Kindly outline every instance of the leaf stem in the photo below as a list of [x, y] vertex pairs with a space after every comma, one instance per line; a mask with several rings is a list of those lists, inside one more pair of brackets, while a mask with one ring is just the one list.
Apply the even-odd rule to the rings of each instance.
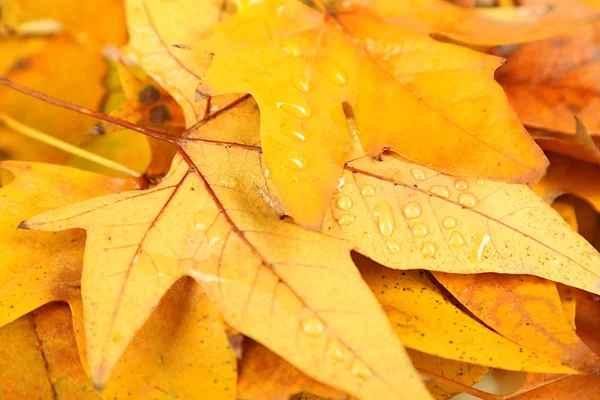
[[23, 135], [51, 146], [64, 151], [68, 153], [96, 163], [103, 166], [123, 173], [138, 179], [141, 175], [140, 173], [123, 165], [63, 141], [28, 126], [14, 119], [3, 113], [0, 113], [0, 121], [4, 122], [10, 128]]
[[106, 121], [143, 134], [149, 136], [162, 140], [173, 143], [177, 138], [166, 133], [148, 128], [138, 126], [125, 120], [67, 102], [42, 93], [24, 86], [0, 76], [0, 84], [9, 87], [22, 93], [45, 102], [95, 118]]

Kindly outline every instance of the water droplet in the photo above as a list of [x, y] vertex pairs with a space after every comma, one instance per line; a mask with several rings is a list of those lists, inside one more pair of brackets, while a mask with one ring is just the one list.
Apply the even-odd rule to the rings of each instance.
[[427, 242], [423, 244], [421, 248], [421, 252], [426, 258], [430, 258], [434, 256], [438, 249], [438, 246], [433, 242]]
[[420, 222], [416, 222], [412, 227], [412, 232], [414, 237], [418, 238], [422, 238], [426, 236], [429, 232], [429, 228], [427, 224]]
[[371, 197], [375, 195], [376, 191], [375, 187], [373, 185], [367, 184], [363, 186], [362, 185], [361, 192], [362, 196], [367, 197]]
[[386, 241], [386, 244], [391, 252], [395, 254], [396, 253], [398, 253], [401, 249], [401, 248], [400, 244], [394, 241]]
[[226, 188], [234, 189], [238, 187], [239, 185], [239, 180], [234, 177], [228, 175], [224, 175], [219, 178], [218, 184]]
[[325, 326], [321, 320], [315, 316], [313, 316], [306, 319], [301, 323], [302, 331], [306, 334], [310, 336], [319, 336], [325, 332]]
[[300, 75], [291, 75], [290, 78], [290, 83], [294, 88], [300, 92], [305, 93], [309, 92], [310, 88], [309, 84], [304, 76]]
[[338, 341], [334, 339], [330, 339], [330, 340], [327, 347], [326, 356], [331, 359], [341, 361], [345, 359], [346, 357], [346, 351], [344, 347]]
[[306, 136], [301, 132], [297, 131], [291, 131], [293, 130], [287, 131], [284, 130], [284, 133], [287, 133], [292, 139], [297, 140], [303, 142], [306, 140]]
[[461, 193], [458, 197], [458, 202], [462, 205], [468, 208], [472, 208], [476, 205], [477, 201], [477, 200], [475, 196], [469, 193]]
[[351, 373], [354, 375], [364, 379], [368, 379], [368, 378], [372, 377], [372, 371], [361, 361], [357, 359], [354, 359], [352, 363], [351, 369]]
[[410, 202], [405, 205], [403, 210], [404, 214], [407, 219], [415, 219], [419, 217], [420, 217], [421, 213], [422, 212], [421, 207], [418, 203], [414, 202]]
[[345, 178], [346, 177], [342, 176], [339, 181], [338, 185], [336, 185], [337, 190], [341, 193], [345, 184]]
[[305, 119], [310, 117], [311, 113], [310, 108], [306, 107], [296, 104], [283, 102], [277, 102], [276, 107], [289, 114], [297, 118], [301, 119]]
[[343, 86], [347, 84], [348, 79], [346, 71], [333, 60], [327, 67], [323, 68], [323, 72], [332, 83], [338, 86]]
[[480, 263], [483, 259], [484, 252], [487, 245], [491, 239], [490, 235], [487, 233], [476, 233], [475, 236], [475, 244], [473, 257], [471, 257], [471, 261]]
[[301, 158], [297, 157], [292, 157], [285, 159], [285, 166], [286, 166], [293, 169], [300, 170], [306, 168], [306, 161]]
[[377, 218], [378, 228], [382, 235], [388, 237], [392, 234], [395, 227], [395, 223], [392, 209], [390, 203], [386, 201], [378, 202], [373, 211], [374, 216]]
[[286, 42], [282, 47], [282, 51], [284, 55], [289, 55], [294, 56], [296, 57], [301, 55], [301, 50], [297, 43], [293, 42]]
[[450, 216], [446, 217], [442, 220], [442, 225], [447, 229], [451, 229], [455, 228], [457, 223], [456, 219]]
[[418, 168], [412, 168], [410, 171], [410, 173], [416, 181], [424, 181], [426, 178], [425, 172], [422, 169]]
[[478, 178], [476, 181], [476, 185], [481, 187], [485, 185], [485, 180], [481, 178]]
[[463, 246], [465, 243], [465, 239], [462, 233], [458, 232], [459, 231], [454, 231], [450, 236], [450, 242], [451, 246], [457, 248]]
[[363, 232], [363, 236], [365, 239], [369, 239], [373, 236], [371, 234], [365, 231]]
[[469, 187], [468, 182], [464, 181], [466, 180], [459, 179], [454, 182], [454, 188], [455, 186], [456, 190], [461, 191], [467, 190]]
[[438, 195], [438, 196], [446, 198], [450, 197], [450, 193], [448, 189], [444, 186], [438, 185], [434, 185], [428, 190], [433, 194]]
[[351, 224], [355, 221], [355, 217], [351, 215], [346, 214], [346, 215], [341, 216], [337, 221], [339, 225], [344, 226], [350, 225]]
[[340, 197], [337, 203], [338, 208], [339, 208], [346, 211], [352, 208], [353, 204], [352, 199], [348, 196], [344, 196]]

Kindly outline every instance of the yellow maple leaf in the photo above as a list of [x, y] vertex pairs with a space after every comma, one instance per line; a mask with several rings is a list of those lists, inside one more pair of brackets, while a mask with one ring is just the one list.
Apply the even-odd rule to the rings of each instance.
[[[100, 197], [44, 213], [21, 224], [23, 228], [53, 231], [77, 228], [86, 228], [87, 236], [82, 285], [88, 358], [92, 377], [96, 385], [102, 387], [123, 351], [171, 285], [182, 276], [189, 275], [201, 283], [208, 296], [231, 326], [267, 346], [313, 378], [366, 399], [428, 398], [428, 394], [382, 311], [350, 259], [351, 244], [278, 220], [279, 216], [269, 199], [269, 187], [260, 170], [261, 161], [259, 153], [247, 148], [201, 142], [190, 138], [180, 141], [184, 156], [176, 158], [168, 176], [155, 188], [142, 192], [129, 192]], [[376, 344], [365, 350], [364, 343]]]
[[253, 94], [261, 110], [261, 140], [266, 162], [280, 195], [298, 223], [313, 228], [320, 227], [325, 206], [338, 180], [353, 140], [345, 119], [354, 118], [364, 147], [370, 155], [378, 155], [383, 149], [390, 148], [406, 157], [441, 171], [462, 175], [475, 175], [518, 182], [531, 182], [540, 177], [546, 166], [545, 158], [524, 129], [508, 103], [502, 89], [493, 79], [494, 70], [501, 64], [501, 59], [448, 43], [442, 43], [431, 38], [428, 31], [398, 23], [392, 24], [367, 10], [351, 13], [322, 13], [293, 0], [280, 0], [254, 3], [229, 19], [213, 27], [213, 35], [192, 45], [192, 52], [210, 52], [214, 58], [199, 87], [200, 91], [209, 95], [242, 92]]

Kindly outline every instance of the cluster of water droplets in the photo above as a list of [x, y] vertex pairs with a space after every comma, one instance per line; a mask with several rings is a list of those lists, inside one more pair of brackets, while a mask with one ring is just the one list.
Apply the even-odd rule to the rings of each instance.
[[[340, 362], [352, 360], [350, 367], [351, 374], [363, 379], [368, 379], [373, 375], [371, 370], [360, 360], [353, 355], [348, 348], [347, 348], [337, 340], [329, 337], [326, 352], [326, 357], [333, 361]], [[313, 315], [301, 321], [300, 328], [305, 335], [313, 337], [319, 337], [326, 333], [326, 327], [323, 321], [318, 317]]]
[[[327, 60], [327, 63], [320, 63], [315, 69], [323, 74], [333, 85], [340, 87], [345, 86], [348, 82], [348, 77], [347, 73], [338, 63], [333, 60]], [[287, 102], [281, 101], [274, 104], [283, 113], [300, 120], [304, 120], [309, 119], [312, 115], [312, 109], [306, 104], [301, 104], [294, 102]], [[312, 86], [307, 76], [309, 69], [307, 64], [306, 74], [300, 74], [294, 73], [289, 76], [289, 84], [295, 91], [302, 95], [306, 95], [312, 91]], [[294, 155], [283, 160], [281, 165], [294, 171], [300, 171], [308, 168], [308, 163], [306, 159], [299, 155]], [[292, 41], [288, 41], [282, 45], [281, 50], [283, 56], [299, 58], [303, 56], [303, 51], [299, 44]], [[309, 139], [305, 133], [297, 129], [289, 129], [283, 128], [282, 134], [290, 138], [299, 143], [305, 142]], [[292, 181], [297, 182], [298, 178], [292, 175]], [[315, 73], [311, 66], [310, 73]]]

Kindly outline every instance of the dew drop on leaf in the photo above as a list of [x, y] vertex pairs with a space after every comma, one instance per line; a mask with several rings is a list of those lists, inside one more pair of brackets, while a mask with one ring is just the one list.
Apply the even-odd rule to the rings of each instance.
[[421, 213], [422, 212], [421, 207], [418, 203], [414, 202], [410, 202], [405, 205], [403, 210], [404, 214], [407, 219], [415, 219], [419, 217], [420, 217]]
[[433, 242], [426, 242], [422, 245], [421, 250], [421, 252], [426, 258], [430, 258], [434, 256], [438, 249], [438, 246]]
[[306, 335], [313, 336], [319, 336], [324, 333], [325, 329], [325, 325], [320, 319], [315, 316], [312, 316], [304, 320], [303, 320], [301, 324], [302, 330]]
[[476, 204], [477, 200], [475, 196], [469, 193], [461, 193], [458, 197], [458, 202], [465, 207], [469, 208], [473, 208]]
[[301, 55], [302, 53], [300, 48], [297, 43], [293, 42], [287, 42], [282, 46], [281, 50], [284, 55], [297, 57]]
[[400, 244], [394, 241], [387, 241], [386, 244], [389, 249], [391, 253], [395, 254], [399, 252], [401, 249]]
[[224, 175], [219, 178], [219, 185], [220, 185], [226, 188], [234, 189], [238, 187], [239, 183], [238, 179], [234, 177], [228, 175]]
[[454, 188], [455, 186], [456, 190], [461, 191], [467, 190], [469, 187], [468, 183], [464, 180], [460, 179], [454, 182]]
[[418, 168], [412, 168], [410, 171], [410, 173], [416, 181], [424, 181], [426, 178], [425, 173], [422, 169]]
[[389, 237], [393, 232], [395, 228], [395, 222], [392, 209], [390, 203], [386, 201], [378, 202], [373, 211], [374, 216], [377, 218], [377, 222], [380, 233], [384, 236]]
[[446, 216], [442, 221], [442, 225], [447, 229], [452, 229], [456, 227], [457, 222], [455, 218], [450, 216]]
[[367, 184], [361, 188], [361, 192], [362, 196], [367, 197], [371, 197], [375, 195], [376, 191], [375, 187], [373, 185]]
[[340, 66], [336, 63], [332, 61], [331, 64], [323, 68], [323, 72], [332, 83], [338, 86], [342, 86], [346, 85], [348, 80], [346, 71]]
[[356, 376], [365, 379], [372, 377], [372, 371], [361, 361], [357, 359], [355, 359], [352, 363], [351, 369], [351, 373]]
[[431, 193], [441, 197], [448, 198], [450, 197], [450, 193], [448, 189], [444, 186], [440, 185], [433, 185], [429, 190]]
[[470, 257], [471, 261], [479, 263], [482, 262], [485, 249], [491, 239], [490, 235], [487, 233], [476, 233], [475, 236], [475, 246], [472, 253]]
[[355, 217], [351, 215], [346, 214], [346, 215], [341, 216], [337, 221], [339, 225], [344, 226], [350, 225], [351, 224], [355, 221]]
[[310, 118], [311, 112], [310, 108], [298, 104], [283, 102], [277, 102], [276, 105], [279, 109], [297, 118], [302, 119]]
[[284, 160], [285, 164], [284, 165], [290, 168], [297, 170], [301, 170], [305, 168], [306, 168], [306, 162], [304, 159], [297, 157], [290, 157]]
[[457, 248], [463, 246], [465, 243], [465, 239], [462, 233], [458, 232], [459, 231], [454, 231], [450, 236], [450, 245], [453, 247]]
[[351, 209], [353, 205], [352, 199], [348, 196], [344, 196], [340, 197], [337, 203], [338, 208], [339, 208], [346, 211]]
[[298, 141], [303, 142], [306, 140], [306, 136], [301, 132], [295, 130], [285, 131], [286, 130], [282, 131], [285, 133], [293, 139]]
[[341, 361], [345, 359], [346, 355], [346, 353], [344, 347], [337, 340], [333, 339], [331, 339], [328, 344], [326, 354], [327, 357], [331, 359]]
[[416, 222], [412, 227], [412, 232], [414, 237], [419, 238], [421, 238], [426, 237], [429, 231], [429, 228], [427, 224], [420, 222]]
[[302, 93], [308, 93], [310, 90], [310, 86], [305, 77], [301, 75], [291, 75], [290, 78], [290, 84], [297, 90]]

